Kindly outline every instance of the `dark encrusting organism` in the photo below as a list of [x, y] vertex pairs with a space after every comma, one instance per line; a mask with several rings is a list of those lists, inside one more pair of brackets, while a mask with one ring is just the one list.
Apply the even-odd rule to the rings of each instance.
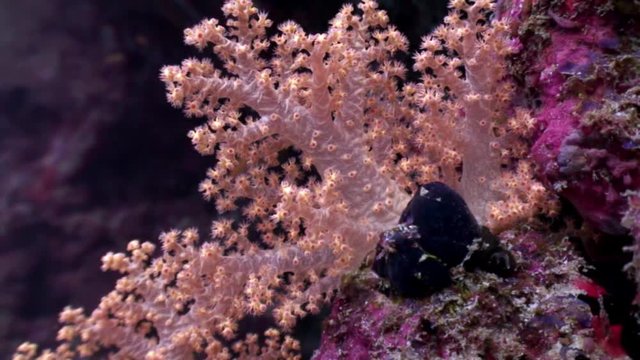
[[500, 246], [498, 240], [487, 228], [479, 226], [462, 197], [442, 182], [431, 182], [420, 187], [403, 212], [398, 225], [382, 233], [376, 252], [373, 269], [378, 275], [387, 280], [392, 292], [400, 296], [416, 298], [425, 296], [449, 286], [452, 282], [449, 269], [462, 263], [467, 271], [478, 269], [494, 273], [500, 276], [510, 276], [515, 270], [515, 261], [510, 252]]

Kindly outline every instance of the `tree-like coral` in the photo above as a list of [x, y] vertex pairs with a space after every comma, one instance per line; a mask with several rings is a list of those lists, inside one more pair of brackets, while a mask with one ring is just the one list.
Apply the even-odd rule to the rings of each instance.
[[[185, 41], [201, 50], [213, 47], [214, 59], [187, 59], [179, 66], [166, 66], [161, 72], [169, 102], [190, 117], [205, 117], [207, 122], [188, 133], [196, 149], [204, 155], [215, 155], [216, 161], [199, 188], [224, 216], [212, 223], [212, 240], [201, 242], [197, 230], [170, 231], [161, 235], [162, 254], [153, 259], [154, 244], [131, 241], [127, 255], [110, 253], [103, 258], [103, 268], [125, 274], [89, 317], [76, 308], [61, 313], [60, 347], [55, 352], [59, 357], [91, 356], [105, 350], [121, 358], [186, 358], [203, 353], [213, 358], [247, 357], [296, 358], [297, 342], [272, 328], [261, 339], [251, 334], [240, 340], [237, 322], [245, 316], [271, 312], [281, 330], [291, 329], [297, 318], [317, 311], [339, 286], [342, 275], [357, 269], [374, 248], [380, 232], [395, 225], [416, 184], [439, 179], [460, 190], [480, 222], [499, 230], [539, 209], [545, 190], [531, 179], [531, 168], [525, 161], [526, 137], [533, 126], [526, 111], [508, 109], [512, 88], [506, 77], [504, 57], [511, 52], [505, 24], [489, 21], [492, 1], [478, 0], [471, 4], [454, 0], [445, 24], [424, 40], [423, 51], [415, 56], [417, 70], [423, 73], [421, 84], [403, 84], [406, 70], [396, 55], [407, 50], [407, 41], [372, 0], [360, 2], [358, 11], [346, 4], [332, 21], [326, 34], [307, 34], [294, 22], [281, 23], [277, 36], [266, 37], [271, 21], [247, 0], [230, 0], [222, 7], [227, 19], [225, 26], [211, 18], [185, 31]], [[18, 349], [17, 360], [35, 356], [35, 348], [27, 343]]]
[[509, 80], [505, 58], [515, 50], [509, 39], [507, 22], [501, 21], [490, 21], [488, 13], [492, 8], [490, 1], [477, 1], [470, 7], [463, 1], [451, 1], [451, 12], [434, 32], [423, 39], [420, 52], [414, 56], [414, 69], [422, 73], [422, 83], [404, 88], [411, 93], [412, 102], [420, 108], [414, 114], [412, 123], [417, 135], [414, 141], [419, 151], [407, 160], [412, 163], [411, 171], [418, 171], [420, 182], [444, 180], [463, 195], [479, 222], [497, 230], [504, 229], [517, 220], [530, 217], [541, 210], [552, 210], [544, 187], [533, 179], [533, 168], [526, 158], [528, 151], [527, 141], [536, 126], [534, 120], [525, 109], [509, 110], [514, 86]]

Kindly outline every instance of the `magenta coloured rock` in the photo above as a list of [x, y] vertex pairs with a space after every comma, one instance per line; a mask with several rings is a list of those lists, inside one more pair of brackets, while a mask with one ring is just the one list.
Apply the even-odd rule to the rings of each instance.
[[[519, 270], [513, 278], [502, 279], [492, 274], [480, 271], [469, 273], [458, 267], [453, 269], [453, 285], [422, 300], [389, 297], [376, 290], [378, 279], [367, 270], [350, 281], [334, 303], [331, 314], [325, 322], [321, 346], [314, 355], [315, 360], [338, 359], [398, 359], [472, 358], [501, 359], [522, 357], [540, 359], [574, 358], [579, 355], [606, 356], [603, 349], [592, 336], [593, 316], [587, 303], [578, 299], [577, 294], [585, 292], [577, 286], [587, 281], [578, 274], [580, 260], [571, 252], [567, 243], [556, 236], [546, 236], [533, 232], [526, 233], [506, 232], [500, 238], [512, 250], [520, 265]], [[548, 259], [563, 259], [563, 261], [548, 261]]]
[[[522, 54], [519, 60], [530, 64], [526, 77], [528, 85], [539, 92], [540, 106], [534, 111], [539, 127], [539, 133], [532, 148], [531, 156], [539, 167], [541, 177], [560, 194], [571, 202], [585, 219], [598, 230], [612, 234], [622, 234], [626, 231], [619, 223], [627, 203], [621, 194], [640, 185], [639, 156], [636, 134], [626, 128], [633, 125], [633, 114], [626, 110], [637, 109], [638, 99], [634, 89], [640, 82], [640, 76], [634, 54], [637, 50], [614, 31], [615, 21], [614, 16], [602, 17], [598, 12], [600, 1], [565, 1], [564, 6], [534, 6], [529, 19], [547, 14], [549, 20], [542, 26], [529, 30], [536, 35], [521, 39], [525, 48], [538, 37], [545, 39], [538, 50]], [[506, 14], [521, 23], [521, 30], [532, 23], [525, 23], [522, 12]], [[627, 106], [630, 96], [634, 104]]]

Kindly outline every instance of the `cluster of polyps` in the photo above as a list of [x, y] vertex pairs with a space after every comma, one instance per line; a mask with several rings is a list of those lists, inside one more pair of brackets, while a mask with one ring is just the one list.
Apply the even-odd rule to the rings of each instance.
[[[416, 183], [441, 179], [461, 191], [482, 223], [488, 222], [485, 205], [497, 200], [522, 202], [530, 208], [535, 202], [502, 196], [501, 179], [514, 170], [500, 168], [519, 161], [504, 145], [517, 143], [516, 129], [526, 115], [507, 123], [505, 113], [511, 90], [502, 59], [508, 52], [505, 24], [491, 24], [487, 18], [492, 5], [489, 1], [452, 1], [452, 14], [423, 45], [424, 51], [416, 56], [416, 70], [425, 72], [421, 84], [401, 84], [406, 69], [395, 57], [407, 49], [407, 42], [373, 1], [363, 0], [357, 14], [351, 5], [344, 5], [324, 34], [306, 34], [299, 25], [288, 21], [279, 27], [280, 33], [269, 39], [265, 33], [272, 22], [247, 0], [230, 0], [222, 7], [227, 19], [226, 26], [211, 18], [185, 31], [186, 42], [203, 50], [211, 45], [216, 61], [188, 59], [179, 66], [167, 66], [161, 71], [169, 102], [190, 117], [205, 117], [207, 122], [188, 133], [196, 149], [204, 155], [216, 154], [215, 164], [199, 187], [205, 198], [213, 200], [221, 213], [240, 212], [244, 221], [220, 219], [212, 225], [213, 240], [199, 245], [199, 235], [193, 230], [168, 232], [161, 236], [163, 255], [151, 260], [148, 245], [132, 244], [131, 255], [107, 254], [103, 266], [126, 274], [90, 316], [65, 317], [58, 354], [90, 356], [101, 349], [115, 349], [122, 358], [184, 358], [200, 352], [213, 357], [238, 356], [291, 357], [296, 343], [274, 331], [267, 333], [264, 347], [257, 346], [255, 336], [237, 340], [238, 321], [248, 314], [260, 314], [271, 310], [279, 327], [291, 329], [297, 318], [316, 311], [338, 286], [342, 275], [357, 268], [374, 248], [380, 232], [395, 225]], [[34, 352], [27, 344], [19, 351], [26, 357]], [[237, 341], [229, 351], [222, 341]], [[530, 181], [530, 173], [523, 172], [522, 180]]]

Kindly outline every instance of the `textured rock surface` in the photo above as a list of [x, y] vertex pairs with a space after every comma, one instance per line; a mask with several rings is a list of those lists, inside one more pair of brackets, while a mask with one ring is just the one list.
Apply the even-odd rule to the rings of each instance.
[[534, 109], [539, 128], [539, 134], [533, 146], [531, 156], [538, 163], [541, 176], [562, 196], [570, 201], [587, 221], [599, 231], [620, 235], [626, 232], [619, 222], [627, 205], [622, 193], [640, 187], [640, 136], [638, 119], [640, 75], [639, 48], [637, 44], [638, 22], [616, 2], [584, 1], [538, 2], [512, 18], [518, 29], [524, 50], [518, 55], [516, 62], [527, 69], [519, 74], [530, 91], [536, 91], [538, 104]]
[[594, 319], [601, 319], [592, 315], [588, 304], [578, 299], [576, 295], [586, 292], [577, 285], [590, 283], [577, 272], [581, 261], [567, 248], [571, 246], [558, 235], [544, 235], [534, 232], [508, 232], [501, 239], [513, 253], [520, 266], [514, 277], [505, 279], [480, 271], [469, 273], [456, 266], [453, 272], [453, 285], [423, 300], [389, 297], [376, 290], [379, 281], [371, 272], [365, 271], [347, 283], [344, 291], [334, 303], [330, 317], [325, 322], [321, 347], [316, 353], [314, 359], [391, 359], [395, 358], [410, 359], [439, 358], [462, 359], [487, 358], [498, 359], [517, 358], [524, 355], [527, 359], [571, 359], [580, 354], [589, 354], [590, 358], [607, 358], [593, 332]]

